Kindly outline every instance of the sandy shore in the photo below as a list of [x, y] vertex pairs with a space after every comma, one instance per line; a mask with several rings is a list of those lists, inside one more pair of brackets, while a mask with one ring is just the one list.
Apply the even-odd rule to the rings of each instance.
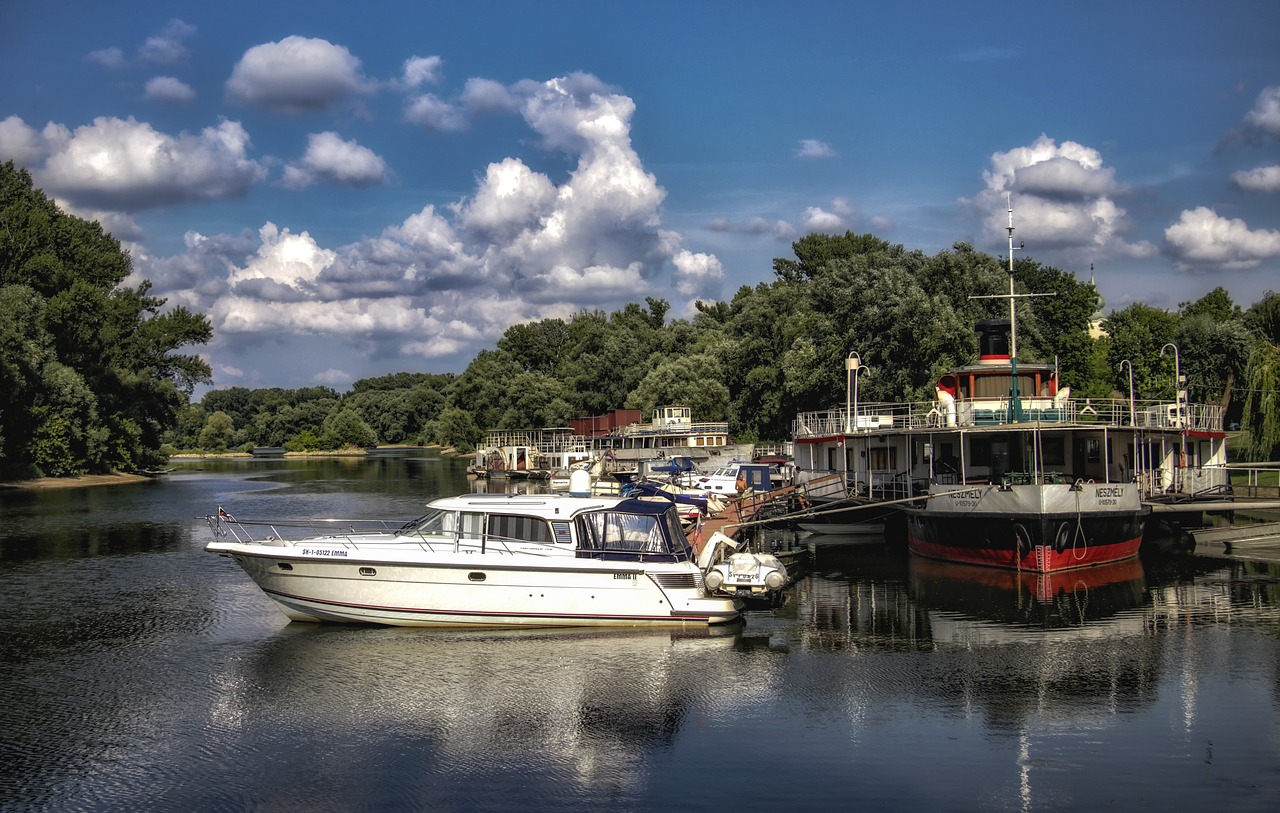
[[73, 477], [48, 477], [19, 481], [0, 482], [0, 489], [13, 489], [42, 490], [136, 483], [146, 481], [152, 478], [141, 475], [124, 473], [115, 473], [103, 475], [85, 475]]

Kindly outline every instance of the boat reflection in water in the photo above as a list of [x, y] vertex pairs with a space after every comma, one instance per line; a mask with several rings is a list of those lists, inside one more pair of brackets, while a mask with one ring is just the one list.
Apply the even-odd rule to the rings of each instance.
[[936, 614], [934, 626], [936, 642], [939, 622], [946, 618], [948, 628], [956, 621], [982, 621], [1048, 630], [1059, 629], [1081, 629], [1102, 624], [1110, 626], [1128, 622], [1139, 632], [1144, 624], [1141, 615], [1129, 615], [1117, 620], [1117, 614], [1143, 607], [1146, 588], [1145, 575], [1140, 559], [1133, 559], [1074, 570], [1049, 572], [1016, 571], [997, 568], [944, 562], [913, 555], [909, 559], [910, 592], [914, 602]]
[[[637, 798], [650, 780], [645, 765], [654, 752], [668, 750], [705, 704], [708, 690], [701, 662], [733, 650], [742, 622], [718, 627], [672, 630], [563, 629], [466, 631], [290, 625], [257, 645], [254, 655], [226, 663], [211, 724], [230, 741], [222, 745], [234, 753], [270, 738], [273, 728], [285, 727], [294, 746], [273, 756], [272, 775], [306, 772], [311, 798], [297, 799], [298, 783], [284, 783], [290, 798], [255, 798], [259, 809], [341, 809], [388, 806], [404, 809], [512, 809], [512, 788], [523, 786], [533, 807], [543, 791], [555, 798]], [[270, 794], [270, 784], [262, 783], [257, 792]]]

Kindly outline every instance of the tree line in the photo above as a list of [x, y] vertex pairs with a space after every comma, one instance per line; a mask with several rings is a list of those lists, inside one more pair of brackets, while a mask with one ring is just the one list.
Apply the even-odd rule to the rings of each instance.
[[[855, 350], [871, 372], [859, 380], [862, 401], [931, 400], [937, 378], [947, 369], [976, 359], [975, 322], [1008, 315], [1009, 278], [1007, 261], [962, 242], [932, 255], [866, 234], [808, 235], [793, 244], [794, 257], [774, 260], [772, 280], [740, 288], [728, 302], [700, 303], [691, 318], [669, 318], [669, 303], [652, 297], [610, 313], [598, 309], [511, 326], [492, 349], [481, 351], [459, 375], [405, 372], [357, 381], [346, 394], [327, 387], [214, 389], [188, 404], [194, 385], [209, 382], [208, 365], [178, 349], [210, 339], [208, 319], [179, 308], [162, 313], [146, 282], [134, 289], [119, 287], [129, 271], [128, 256], [100, 227], [63, 214], [31, 185], [29, 176], [6, 164], [0, 189], [0, 451], [0, 467], [49, 473], [144, 468], [177, 449], [217, 450], [267, 446], [304, 450], [387, 444], [438, 444], [469, 452], [488, 430], [567, 426], [569, 419], [626, 407], [649, 411], [661, 404], [689, 404], [696, 420], [729, 422], [731, 435], [742, 441], [787, 440], [796, 413], [841, 406], [846, 395], [845, 357]], [[1245, 309], [1220, 288], [1171, 312], [1136, 303], [1101, 319], [1102, 337], [1091, 336], [1100, 305], [1095, 287], [1024, 256], [1012, 268], [1018, 291], [1053, 295], [1018, 300], [1018, 350], [1023, 360], [1058, 364], [1063, 382], [1080, 398], [1128, 397], [1130, 361], [1136, 399], [1175, 397], [1173, 344], [1193, 402], [1219, 403], [1245, 431], [1244, 456], [1261, 461], [1280, 453], [1280, 295], [1272, 293]]]

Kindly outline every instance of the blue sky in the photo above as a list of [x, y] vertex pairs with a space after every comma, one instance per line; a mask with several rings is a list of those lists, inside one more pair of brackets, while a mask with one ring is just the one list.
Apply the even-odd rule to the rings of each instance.
[[675, 317], [772, 277], [771, 262], [807, 232], [867, 232], [932, 254], [962, 240], [1003, 255], [1008, 192], [1026, 255], [1089, 279], [1091, 264], [1109, 309], [1140, 301], [1169, 309], [1222, 285], [1245, 307], [1280, 283], [1280, 2], [883, 3], [619, 2], [51, 2], [6, 3], [0, 13], [0, 160], [13, 159], [70, 212], [100, 220], [133, 254], [134, 282], [150, 278], [157, 294], [211, 316], [216, 338], [205, 350], [218, 386], [348, 386], [354, 379], [396, 371], [458, 371], [513, 323], [664, 297]]

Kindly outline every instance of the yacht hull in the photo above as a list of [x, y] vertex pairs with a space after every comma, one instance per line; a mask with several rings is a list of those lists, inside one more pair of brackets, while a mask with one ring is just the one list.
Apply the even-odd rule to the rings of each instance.
[[738, 619], [739, 605], [732, 600], [707, 597], [700, 572], [691, 563], [625, 563], [569, 558], [535, 567], [526, 564], [516, 567], [481, 560], [486, 557], [460, 555], [468, 561], [423, 563], [398, 562], [375, 558], [345, 558], [337, 561], [323, 556], [297, 556], [292, 548], [232, 543], [211, 543], [207, 549], [230, 556], [291, 620], [363, 623], [398, 626], [487, 628], [590, 626], [678, 626], [726, 623]]

